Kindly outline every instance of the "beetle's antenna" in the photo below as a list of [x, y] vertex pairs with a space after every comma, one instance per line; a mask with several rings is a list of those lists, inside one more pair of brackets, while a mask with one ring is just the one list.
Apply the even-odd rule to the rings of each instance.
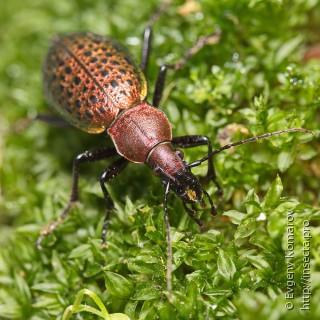
[[164, 210], [164, 217], [166, 229], [167, 243], [167, 290], [169, 294], [169, 301], [171, 300], [172, 290], [172, 250], [170, 232], [170, 227], [168, 214], [167, 207], [167, 197], [170, 190], [170, 181], [169, 181], [163, 186], [165, 187], [164, 192], [164, 204], [163, 202]]
[[163, 0], [157, 9], [153, 14], [150, 19], [149, 24], [151, 26], [155, 24], [163, 13], [172, 2], [172, 0]]
[[240, 145], [253, 142], [264, 139], [271, 136], [279, 135], [284, 133], [299, 132], [303, 132], [307, 133], [314, 134], [314, 132], [303, 128], [293, 128], [291, 129], [281, 130], [263, 134], [259, 136], [253, 137], [233, 143], [228, 144], [209, 153], [206, 156], [199, 160], [193, 162], [189, 164], [188, 165], [189, 168], [198, 166], [205, 161], [207, 161], [210, 156], [213, 155], [217, 154], [224, 150]]
[[140, 65], [143, 72], [146, 72], [148, 65], [151, 48], [152, 29], [154, 24], [158, 21], [160, 17], [171, 3], [173, 1], [171, 0], [163, 0], [159, 6], [149, 19], [149, 22], [143, 33], [143, 43], [141, 55], [141, 65]]

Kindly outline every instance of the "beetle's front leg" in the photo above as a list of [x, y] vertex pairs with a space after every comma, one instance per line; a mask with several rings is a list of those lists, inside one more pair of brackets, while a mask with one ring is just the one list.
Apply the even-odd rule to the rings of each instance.
[[57, 220], [52, 222], [46, 227], [41, 231], [41, 234], [36, 243], [37, 249], [42, 249], [41, 244], [47, 235], [53, 232], [55, 228], [65, 220], [69, 213], [72, 208], [79, 199], [79, 189], [78, 185], [79, 179], [79, 165], [82, 163], [93, 162], [109, 158], [118, 154], [115, 148], [101, 148], [103, 149], [98, 149], [90, 151], [87, 151], [76, 156], [73, 161], [72, 178], [72, 188], [70, 198], [68, 204], [63, 211]]
[[208, 164], [207, 179], [208, 181], [212, 180], [216, 186], [217, 188], [217, 192], [219, 196], [222, 196], [222, 189], [217, 181], [217, 177], [215, 172], [212, 155], [209, 155], [212, 153], [212, 146], [211, 142], [207, 136], [199, 135], [186, 135], [188, 136], [184, 136], [176, 137], [172, 138], [172, 144], [177, 148], [186, 148], [195, 147], [203, 145], [207, 145], [208, 149], [208, 156], [209, 154], [208, 160]]
[[109, 181], [118, 175], [125, 167], [128, 163], [128, 162], [129, 161], [124, 158], [120, 158], [109, 165], [107, 169], [101, 174], [100, 179], [100, 185], [103, 192], [104, 197], [105, 201], [105, 205], [106, 213], [103, 226], [102, 233], [102, 245], [106, 247], [106, 238], [107, 228], [109, 223], [109, 219], [111, 211], [114, 209], [114, 203], [105, 185], [105, 183]]

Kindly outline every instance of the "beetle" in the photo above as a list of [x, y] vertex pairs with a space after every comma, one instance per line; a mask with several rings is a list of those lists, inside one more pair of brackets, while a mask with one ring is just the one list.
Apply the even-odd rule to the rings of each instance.
[[[79, 129], [92, 134], [107, 134], [114, 143], [114, 148], [103, 148], [82, 153], [74, 157], [72, 190], [69, 202], [58, 220], [44, 229], [37, 242], [38, 249], [46, 235], [54, 230], [65, 218], [78, 199], [79, 164], [97, 161], [113, 157], [118, 157], [101, 173], [100, 184], [104, 196], [106, 211], [101, 239], [106, 245], [106, 232], [110, 215], [115, 205], [109, 194], [105, 184], [120, 173], [129, 162], [147, 165], [161, 180], [164, 186], [164, 214], [166, 225], [168, 248], [168, 256], [171, 256], [169, 225], [167, 207], [167, 195], [171, 189], [181, 200], [185, 210], [194, 221], [201, 226], [203, 221], [195, 217], [194, 203], [205, 206], [205, 197], [209, 201], [211, 215], [216, 214], [216, 209], [210, 196], [190, 170], [206, 161], [208, 162], [207, 179], [214, 182], [219, 193], [221, 189], [217, 181], [213, 163], [213, 155], [237, 145], [255, 141], [269, 136], [286, 132], [309, 132], [308, 130], [296, 128], [269, 133], [230, 144], [213, 151], [211, 143], [207, 136], [199, 135], [173, 137], [171, 124], [165, 113], [158, 108], [162, 96], [167, 70], [179, 70], [186, 61], [206, 45], [218, 43], [220, 36], [219, 31], [199, 39], [176, 64], [160, 66], [152, 104], [146, 101], [147, 85], [144, 74], [146, 73], [150, 51], [152, 26], [159, 16], [155, 15], [145, 30], [144, 35], [141, 66], [137, 64], [125, 47], [115, 40], [107, 37], [89, 32], [74, 33], [60, 36], [54, 38], [45, 60], [43, 68], [43, 85], [46, 99], [66, 121]], [[183, 160], [183, 153], [178, 149], [201, 146], [207, 145], [207, 155], [200, 160], [190, 163]], [[170, 268], [170, 263], [168, 259], [168, 273]]]
[[78, 169], [80, 163], [97, 161], [120, 155], [101, 175], [100, 182], [106, 205], [106, 215], [102, 234], [103, 244], [106, 244], [106, 231], [110, 213], [115, 205], [106, 188], [105, 183], [115, 177], [130, 162], [148, 165], [155, 175], [160, 177], [168, 192], [172, 189], [181, 200], [187, 213], [201, 226], [202, 222], [194, 216], [195, 212], [189, 205], [198, 202], [205, 206], [203, 195], [209, 199], [212, 215], [216, 212], [213, 202], [196, 177], [191, 173], [190, 166], [183, 159], [183, 153], [177, 148], [207, 145], [209, 157], [207, 178], [215, 183], [219, 191], [211, 155], [212, 146], [208, 137], [199, 135], [193, 136], [172, 137], [172, 128], [167, 116], [158, 107], [162, 95], [167, 69], [180, 69], [188, 58], [208, 43], [216, 43], [220, 36], [218, 32], [199, 39], [196, 43], [186, 54], [183, 60], [173, 65], [163, 65], [160, 69], [152, 105], [146, 101], [147, 85], [144, 75], [146, 70], [150, 51], [151, 27], [144, 32], [144, 46], [141, 67], [138, 66], [128, 51], [116, 40], [89, 32], [73, 33], [54, 38], [45, 60], [43, 68], [43, 85], [46, 99], [67, 122], [80, 129], [92, 134], [108, 133], [116, 148], [105, 148], [84, 152], [75, 157], [73, 163], [73, 185], [69, 203], [57, 222], [53, 222], [43, 232], [37, 243], [39, 247], [44, 235], [53, 230], [66, 216], [73, 205], [78, 199]]

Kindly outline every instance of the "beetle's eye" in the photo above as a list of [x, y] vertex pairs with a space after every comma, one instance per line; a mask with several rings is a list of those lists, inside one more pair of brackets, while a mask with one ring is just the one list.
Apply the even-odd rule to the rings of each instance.
[[183, 159], [184, 157], [184, 152], [180, 150], [175, 150], [175, 153], [180, 157], [178, 158]]
[[153, 167], [153, 172], [156, 176], [160, 176], [162, 173], [163, 172], [161, 168], [157, 166], [154, 168]]

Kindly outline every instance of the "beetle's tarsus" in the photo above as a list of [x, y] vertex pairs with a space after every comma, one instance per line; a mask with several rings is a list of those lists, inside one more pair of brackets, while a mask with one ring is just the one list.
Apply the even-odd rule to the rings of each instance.
[[42, 244], [43, 241], [48, 235], [49, 234], [53, 232], [57, 226], [61, 224], [67, 215], [68, 212], [71, 208], [71, 204], [74, 205], [74, 203], [70, 203], [60, 216], [56, 221], [52, 221], [42, 230], [40, 235], [36, 242], [36, 246], [38, 250], [42, 250], [43, 249]]
[[102, 247], [105, 248], [107, 247], [106, 234], [107, 236], [107, 230], [109, 223], [110, 216], [111, 210], [114, 208], [113, 203], [112, 201], [112, 209], [110, 208], [107, 208], [107, 211], [104, 219], [104, 223], [103, 225], [101, 237], [102, 241]]
[[200, 200], [200, 206], [203, 208], [207, 207], [206, 206], [206, 204], [203, 198]]
[[44, 238], [43, 236], [39, 236], [36, 242], [36, 248], [40, 251], [43, 249], [42, 244], [42, 240], [43, 242]]
[[192, 219], [197, 223], [200, 228], [203, 228], [204, 225], [204, 221], [200, 219], [194, 218]]
[[102, 242], [101, 249], [107, 249], [108, 248], [108, 244], [105, 240], [105, 242]]

